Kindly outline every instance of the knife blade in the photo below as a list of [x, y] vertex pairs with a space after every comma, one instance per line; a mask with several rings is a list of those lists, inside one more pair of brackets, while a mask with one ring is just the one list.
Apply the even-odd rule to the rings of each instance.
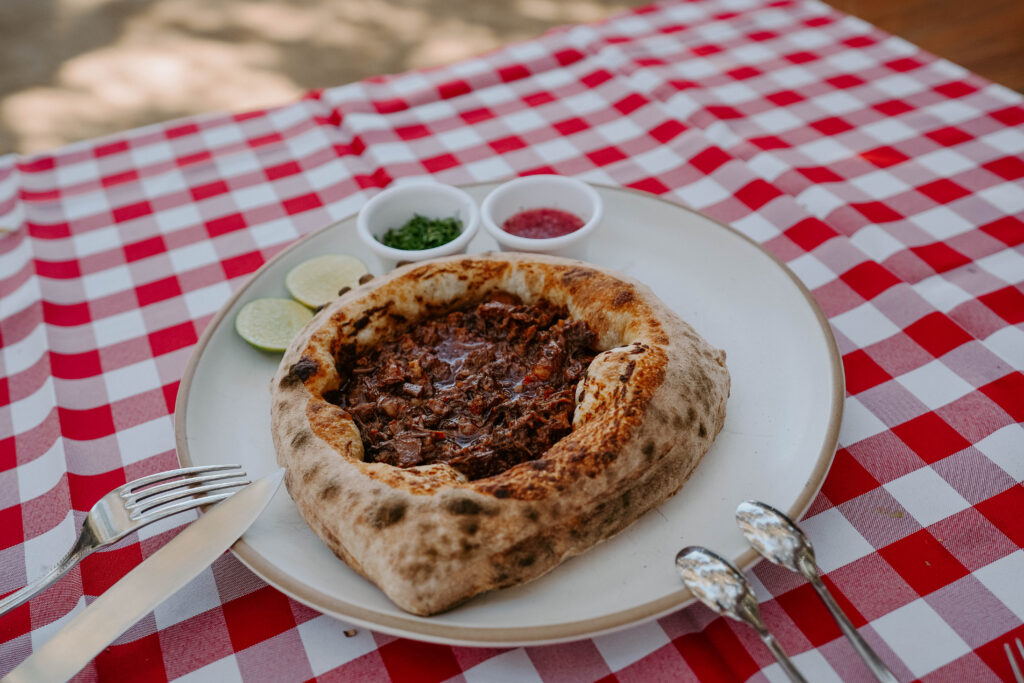
[[21, 664], [2, 679], [3, 683], [68, 680], [132, 625], [197, 576], [237, 540], [262, 512], [279, 487], [284, 473], [282, 469], [247, 486], [211, 508], [156, 552], [137, 566], [70, 621]]

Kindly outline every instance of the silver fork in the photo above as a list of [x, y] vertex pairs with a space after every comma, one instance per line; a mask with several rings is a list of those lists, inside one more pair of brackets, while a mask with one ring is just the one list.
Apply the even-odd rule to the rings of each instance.
[[240, 465], [217, 465], [185, 468], [158, 473], [137, 479], [113, 490], [101, 498], [87, 514], [80, 533], [74, 545], [55, 567], [23, 588], [0, 600], [0, 615], [4, 614], [54, 583], [85, 557], [98, 549], [115, 543], [134, 531], [175, 514], [219, 501], [231, 496], [234, 492], [224, 490], [243, 486], [250, 483]]
[[[1016, 683], [1024, 683], [1024, 675], [1021, 670], [1021, 665], [1018, 665], [1017, 661], [1011, 648], [1009, 643], [1004, 643], [1004, 650], [1006, 654], [1015, 678]], [[1024, 647], [1020, 638], [1015, 638], [1014, 641], [1023, 663], [1024, 661]]]

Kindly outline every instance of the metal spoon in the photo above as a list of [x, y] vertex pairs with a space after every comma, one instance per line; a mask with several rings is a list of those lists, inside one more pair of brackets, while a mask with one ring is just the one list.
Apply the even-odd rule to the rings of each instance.
[[675, 563], [685, 585], [700, 601], [718, 613], [746, 623], [753, 627], [792, 681], [796, 683], [806, 683], [806, 679], [800, 673], [761, 619], [757, 601], [743, 574], [727, 561], [708, 549], [696, 546], [690, 546], [680, 551], [676, 556]]
[[756, 501], [746, 501], [739, 505], [736, 512], [737, 523], [747, 540], [759, 553], [772, 562], [802, 574], [812, 585], [845, 635], [880, 683], [897, 683], [897, 679], [862, 637], [843, 612], [820, 578], [816, 564], [812, 545], [809, 539], [795, 523], [785, 515], [767, 504]]

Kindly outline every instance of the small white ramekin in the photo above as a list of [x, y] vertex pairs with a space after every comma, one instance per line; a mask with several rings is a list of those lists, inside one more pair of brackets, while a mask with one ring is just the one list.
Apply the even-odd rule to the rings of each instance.
[[[357, 217], [357, 232], [366, 245], [381, 259], [383, 269], [389, 270], [399, 263], [420, 261], [463, 252], [479, 227], [480, 212], [476, 203], [471, 196], [459, 188], [427, 180], [417, 180], [398, 184], [384, 190], [369, 200], [362, 208]], [[450, 242], [430, 249], [418, 250], [403, 250], [387, 246], [379, 241], [389, 229], [402, 227], [417, 214], [436, 219], [456, 217], [462, 222], [461, 234]]]
[[[506, 182], [489, 193], [481, 206], [481, 221], [485, 229], [498, 243], [501, 250], [540, 253], [580, 259], [585, 257], [588, 237], [600, 222], [603, 215], [603, 203], [597, 191], [587, 183], [571, 177], [543, 174], [522, 177]], [[536, 239], [517, 236], [504, 231], [501, 227], [507, 219], [522, 211], [540, 208], [549, 208], [561, 210], [575, 215], [584, 221], [584, 226], [571, 233], [557, 237]]]

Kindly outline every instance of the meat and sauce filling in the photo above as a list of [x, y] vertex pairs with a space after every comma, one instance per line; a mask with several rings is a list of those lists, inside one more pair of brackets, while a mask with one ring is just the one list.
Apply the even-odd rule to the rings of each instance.
[[398, 338], [370, 349], [358, 357], [338, 357], [342, 385], [326, 398], [349, 411], [361, 431], [366, 461], [407, 467], [446, 461], [472, 481], [492, 476], [522, 462], [536, 459], [571, 431], [575, 389], [595, 355], [595, 335], [586, 322], [570, 320], [566, 309], [543, 302], [531, 306], [506, 293], [497, 293], [480, 304], [419, 323]]

